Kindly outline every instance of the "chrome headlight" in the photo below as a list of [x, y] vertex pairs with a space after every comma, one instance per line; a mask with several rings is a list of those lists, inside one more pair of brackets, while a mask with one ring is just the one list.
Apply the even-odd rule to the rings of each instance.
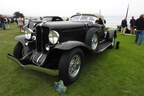
[[53, 30], [52, 29], [49, 33], [48, 37], [51, 44], [56, 44], [58, 42], [59, 38], [59, 33], [57, 31]]
[[34, 32], [30, 29], [28, 27], [26, 31], [25, 29], [25, 38], [27, 39], [31, 39], [32, 35], [30, 35]]

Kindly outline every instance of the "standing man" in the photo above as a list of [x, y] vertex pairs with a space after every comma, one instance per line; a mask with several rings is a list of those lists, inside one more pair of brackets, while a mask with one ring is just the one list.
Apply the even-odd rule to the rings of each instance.
[[0, 20], [3, 30], [6, 30], [5, 21], [4, 17], [2, 16], [1, 16]]
[[125, 34], [127, 26], [127, 20], [125, 19], [123, 19], [121, 23], [121, 33], [124, 34]]
[[143, 38], [144, 30], [144, 15], [142, 14], [143, 15], [139, 15], [141, 16], [137, 19], [135, 24], [136, 28], [136, 38], [135, 43], [137, 43], [139, 38], [139, 34], [140, 36], [139, 46], [140, 45], [142, 45]]
[[135, 20], [133, 15], [132, 18], [130, 21], [130, 32], [131, 34], [135, 34], [135, 29], [134, 31], [135, 27]]

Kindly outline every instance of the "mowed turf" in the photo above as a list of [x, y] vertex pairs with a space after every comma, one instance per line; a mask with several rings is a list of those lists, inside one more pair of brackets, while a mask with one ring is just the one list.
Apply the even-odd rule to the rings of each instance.
[[[80, 77], [76, 82], [69, 86], [68, 87], [68, 91], [62, 96], [143, 96], [144, 92], [144, 45], [140, 46], [135, 44], [134, 42], [135, 36], [118, 35], [118, 37], [115, 41], [120, 41], [120, 48], [119, 50], [113, 49], [109, 49], [100, 54], [94, 56], [90, 56], [89, 59], [86, 59], [86, 64], [84, 64], [81, 72]], [[4, 32], [1, 28], [0, 31], [0, 96], [60, 96], [62, 95], [55, 91], [53, 87], [53, 83], [58, 80], [58, 76], [51, 76], [40, 72], [27, 69], [24, 69], [20, 68], [18, 64], [11, 60], [6, 57], [7, 53], [11, 53], [13, 52], [13, 48], [17, 42], [13, 40], [14, 37], [23, 33], [19, 32], [17, 27], [16, 24], [11, 24], [9, 29], [5, 31]]]

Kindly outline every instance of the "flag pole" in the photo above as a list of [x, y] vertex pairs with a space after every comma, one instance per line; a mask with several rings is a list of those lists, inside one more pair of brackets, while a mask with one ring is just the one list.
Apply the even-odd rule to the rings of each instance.
[[126, 15], [125, 19], [127, 19], [129, 10], [129, 5], [128, 3], [127, 12], [126, 10]]

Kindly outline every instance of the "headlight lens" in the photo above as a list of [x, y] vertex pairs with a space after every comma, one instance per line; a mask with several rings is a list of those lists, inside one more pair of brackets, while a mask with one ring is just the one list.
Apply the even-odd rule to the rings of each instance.
[[59, 35], [57, 31], [53, 30], [51, 30], [48, 37], [51, 44], [56, 44], [57, 43], [59, 39]]
[[28, 28], [25, 32], [25, 38], [27, 39], [31, 39], [32, 35], [30, 35], [34, 32], [32, 30]]
[[31, 39], [31, 34], [30, 33], [26, 33], [25, 36], [26, 39]]

